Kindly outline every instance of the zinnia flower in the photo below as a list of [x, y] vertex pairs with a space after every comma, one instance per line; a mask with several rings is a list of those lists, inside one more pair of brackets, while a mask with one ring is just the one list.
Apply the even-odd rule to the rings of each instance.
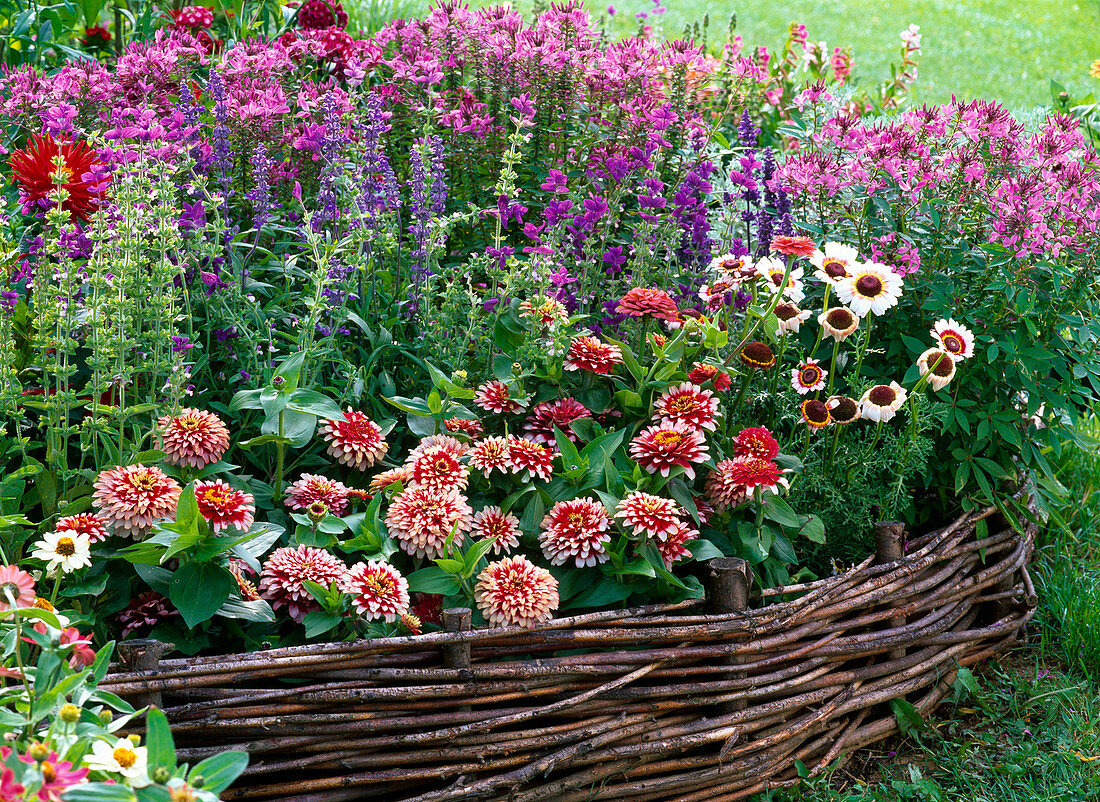
[[259, 589], [264, 598], [268, 600], [276, 610], [285, 606], [292, 620], [300, 622], [308, 612], [320, 609], [320, 605], [303, 585], [307, 579], [328, 589], [333, 582], [339, 582], [347, 572], [347, 566], [337, 557], [324, 549], [300, 545], [294, 548], [281, 546], [272, 553], [262, 567]]
[[668, 321], [676, 321], [680, 315], [675, 302], [668, 293], [660, 289], [640, 288], [636, 287], [629, 290], [619, 302], [616, 311], [621, 314], [625, 314], [632, 317], [643, 317], [647, 316]]
[[838, 342], [843, 341], [857, 329], [861, 319], [850, 310], [844, 307], [833, 307], [818, 316], [818, 320], [824, 329], [826, 334]]
[[927, 376], [926, 382], [935, 392], [948, 385], [956, 372], [956, 363], [951, 354], [944, 350], [934, 347], [926, 350], [918, 357], [917, 364], [922, 377]]
[[253, 494], [236, 489], [220, 479], [209, 481], [198, 481], [195, 486], [195, 497], [200, 514], [208, 521], [216, 534], [220, 534], [223, 530], [232, 527], [244, 532], [248, 531], [254, 523], [255, 506]]
[[897, 304], [903, 289], [903, 279], [887, 266], [875, 263], [866, 263], [851, 267], [848, 276], [836, 284], [835, 288], [838, 298], [850, 308], [855, 315], [863, 317], [870, 313], [882, 315], [891, 307]]
[[830, 396], [826, 402], [832, 422], [839, 425], [846, 425], [853, 422], [861, 417], [861, 407], [859, 402], [847, 396]]
[[496, 469], [505, 474], [508, 469], [508, 440], [503, 437], [492, 436], [484, 439], [475, 445], [470, 451], [468, 460], [470, 465], [487, 477]]
[[345, 513], [348, 505], [348, 488], [339, 481], [331, 480], [319, 475], [303, 474], [298, 480], [287, 487], [284, 503], [292, 509], [306, 510], [315, 503], [322, 502], [337, 518]]
[[556, 442], [554, 428], [557, 427], [572, 442], [577, 443], [579, 438], [569, 424], [583, 418], [591, 418], [591, 411], [571, 397], [557, 400], [542, 402], [533, 407], [524, 424], [525, 436], [535, 442], [552, 447]]
[[862, 416], [876, 422], [887, 422], [892, 419], [900, 408], [905, 403], [907, 396], [906, 391], [896, 382], [892, 382], [888, 385], [876, 385], [867, 390], [861, 398]]
[[669, 476], [671, 468], [678, 465], [684, 469], [684, 473], [691, 479], [695, 478], [694, 465], [706, 461], [710, 456], [702, 431], [689, 424], [678, 421], [670, 421], [644, 430], [632, 440], [629, 449], [630, 456], [645, 470], [651, 474], [659, 472], [663, 476]]
[[173, 517], [181, 491], [180, 485], [157, 467], [139, 465], [131, 465], [106, 469], [99, 474], [94, 485], [93, 503], [99, 508], [100, 514], [112, 527], [115, 533], [138, 538], [150, 531], [156, 519]]
[[968, 328], [952, 319], [942, 320], [936, 322], [930, 333], [938, 342], [941, 349], [949, 354], [956, 362], [965, 360], [973, 355], [974, 337], [972, 333]]
[[168, 599], [154, 591], [146, 591], [131, 600], [127, 607], [118, 616], [118, 622], [122, 628], [121, 635], [124, 639], [133, 632], [150, 629], [161, 621], [181, 614], [170, 603]]
[[739, 355], [742, 363], [748, 367], [761, 370], [769, 369], [776, 364], [776, 356], [768, 345], [760, 341], [751, 341], [742, 348]]
[[166, 452], [165, 462], [173, 465], [201, 469], [220, 459], [229, 446], [229, 430], [223, 422], [211, 412], [186, 407], [176, 416], [164, 416], [159, 419], [158, 424], [160, 431], [161, 449]]
[[774, 311], [777, 320], [779, 333], [784, 333], [788, 332], [797, 333], [800, 331], [801, 324], [807, 320], [811, 314], [809, 310], [801, 310], [796, 304], [788, 302], [784, 302], [777, 305]]
[[523, 478], [529, 481], [537, 477], [549, 481], [553, 471], [553, 461], [557, 453], [530, 440], [509, 436], [508, 443], [508, 465], [512, 472], [518, 474], [523, 474]]
[[368, 486], [368, 490], [372, 493], [378, 493], [400, 482], [404, 486], [408, 486], [412, 479], [413, 473], [411, 468], [403, 466], [385, 471], [374, 476], [371, 480]]
[[849, 272], [858, 262], [859, 257], [855, 248], [845, 244], [834, 242], [827, 242], [822, 250], [816, 251], [811, 255], [809, 260], [816, 268], [814, 275], [825, 283], [835, 285], [848, 276]]
[[542, 520], [539, 540], [543, 552], [553, 565], [562, 565], [568, 560], [574, 561], [577, 567], [591, 567], [608, 559], [605, 547], [611, 536], [607, 531], [610, 522], [606, 510], [601, 503], [589, 497], [557, 502]]
[[705, 486], [705, 494], [708, 501], [720, 512], [739, 506], [759, 487], [764, 492], [777, 493], [780, 487], [787, 486], [780, 470], [772, 461], [758, 457], [746, 455], [720, 461], [710, 473]]
[[583, 370], [602, 375], [613, 373], [615, 365], [622, 364], [623, 360], [621, 349], [616, 345], [609, 343], [605, 343], [593, 337], [580, 337], [572, 340], [570, 347], [564, 362], [565, 369], [570, 371]]
[[526, 401], [512, 397], [508, 385], [500, 381], [490, 381], [480, 386], [477, 390], [473, 400], [475, 404], [488, 411], [500, 414], [514, 414], [526, 407]]
[[444, 421], [444, 426], [448, 432], [460, 432], [473, 439], [481, 437], [484, 433], [484, 428], [480, 421], [473, 419], [451, 418]]
[[519, 546], [519, 539], [522, 533], [519, 520], [513, 514], [503, 512], [500, 507], [490, 506], [481, 510], [474, 515], [471, 536], [477, 540], [491, 540], [493, 544], [492, 550], [494, 554], [506, 553]]
[[319, 433], [328, 445], [327, 453], [337, 459], [339, 463], [363, 471], [379, 462], [385, 456], [388, 446], [380, 427], [364, 414], [349, 408], [344, 413], [343, 419], [323, 421], [319, 429]]
[[821, 368], [818, 361], [813, 359], [807, 359], [791, 372], [791, 379], [793, 390], [802, 395], [824, 389], [827, 372]]
[[412, 470], [412, 478], [409, 487], [419, 487], [434, 491], [446, 492], [464, 490], [469, 484], [469, 471], [452, 453], [441, 445], [421, 452], [414, 457], [409, 464]]
[[452, 545], [457, 548], [462, 545], [465, 533], [471, 528], [473, 512], [462, 495], [456, 492], [447, 492], [414, 486], [405, 490], [392, 500], [386, 516], [386, 524], [390, 534], [409, 555], [434, 559], [443, 555], [447, 539], [453, 535]]
[[685, 423], [695, 428], [701, 428], [713, 431], [716, 429], [716, 417], [718, 413], [718, 402], [711, 392], [703, 389], [695, 384], [685, 382], [678, 386], [667, 389], [654, 403], [655, 417], [659, 417], [664, 422], [678, 422]]
[[[46, 134], [31, 136], [24, 149], [12, 152], [9, 161], [15, 183], [19, 185], [21, 201], [27, 214], [33, 209], [45, 210], [53, 206], [50, 194], [60, 188], [68, 194], [62, 205], [72, 218], [87, 221], [96, 210], [104, 195], [107, 181], [104, 167], [98, 160], [94, 151], [85, 141], [74, 142], [67, 139], [56, 139]], [[54, 162], [60, 155], [64, 165], [59, 172]]]
[[89, 536], [74, 532], [55, 532], [46, 535], [35, 544], [35, 549], [29, 555], [46, 563], [47, 573], [51, 575], [59, 567], [62, 573], [68, 573], [91, 565]]
[[812, 239], [806, 236], [781, 236], [773, 237], [770, 244], [770, 251], [800, 257], [808, 257], [815, 253], [817, 249]]
[[491, 625], [530, 627], [550, 619], [559, 602], [557, 581], [546, 569], [536, 566], [522, 556], [516, 555], [489, 564], [480, 574], [475, 589], [475, 599], [481, 612]]
[[713, 385], [715, 390], [722, 392], [728, 389], [731, 385], [731, 381], [729, 375], [715, 366], [696, 361], [688, 373], [689, 380], [697, 385], [701, 385], [707, 381], [713, 379]]
[[691, 551], [684, 545], [697, 539], [699, 535], [698, 531], [686, 522], [679, 522], [677, 528], [664, 539], [657, 541], [656, 546], [664, 561], [666, 569], [671, 570], [675, 562], [685, 557], [691, 557]]
[[734, 457], [749, 456], [770, 461], [775, 459], [780, 452], [780, 446], [770, 431], [765, 427], [750, 427], [741, 430], [732, 441], [731, 446], [732, 453]]
[[800, 406], [800, 416], [802, 420], [811, 430], [815, 430], [823, 428], [828, 425], [831, 421], [829, 410], [826, 404], [822, 401], [811, 399], [807, 399], [802, 402]]
[[468, 453], [471, 446], [455, 437], [444, 434], [436, 434], [421, 439], [417, 446], [410, 451], [406, 460], [406, 465], [411, 465], [415, 460], [417, 456], [427, 451], [435, 449], [443, 449], [449, 453], [457, 459], [462, 457]]
[[675, 532], [680, 521], [681, 510], [673, 501], [649, 494], [635, 491], [622, 500], [617, 507], [618, 512], [615, 517], [621, 518], [624, 524], [638, 533], [662, 540]]
[[34, 579], [30, 574], [13, 565], [2, 565], [0, 569], [0, 612], [18, 608], [34, 607], [36, 599]]
[[519, 307], [519, 313], [545, 326], [550, 327], [568, 322], [568, 314], [564, 306], [558, 300], [543, 298], [534, 303], [527, 301], [522, 302]]
[[105, 540], [108, 535], [105, 522], [97, 515], [90, 513], [83, 513], [59, 519], [54, 529], [55, 533], [74, 533], [87, 535], [91, 544]]
[[[71, 761], [59, 760], [60, 755], [55, 751], [51, 751], [44, 761], [40, 761], [30, 754], [20, 755], [19, 760], [31, 766], [36, 766], [42, 777], [42, 784], [35, 798], [43, 802], [55, 802], [63, 798], [62, 794], [68, 788], [74, 785], [82, 784], [90, 771], [87, 767], [76, 769]], [[22, 799], [22, 797], [6, 796], [0, 788], [0, 799]]]
[[150, 784], [148, 773], [148, 756], [146, 747], [136, 747], [129, 738], [120, 738], [112, 743], [101, 739], [93, 741], [91, 754], [83, 758], [84, 765], [91, 770], [120, 775], [126, 780], [126, 784], [134, 788], [142, 788]]
[[340, 590], [352, 596], [352, 603], [358, 613], [368, 620], [383, 619], [388, 623], [393, 623], [400, 616], [408, 612], [410, 603], [407, 579], [392, 566], [383, 561], [356, 562], [339, 581]]

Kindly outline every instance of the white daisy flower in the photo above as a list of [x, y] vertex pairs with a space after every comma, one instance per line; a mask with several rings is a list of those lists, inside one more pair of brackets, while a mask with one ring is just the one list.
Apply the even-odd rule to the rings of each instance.
[[774, 311], [778, 324], [778, 329], [779, 333], [793, 332], [797, 334], [800, 330], [801, 324], [807, 320], [811, 314], [810, 310], [800, 310], [796, 304], [788, 302], [784, 302], [777, 305]]
[[934, 347], [926, 350], [918, 357], [917, 364], [922, 376], [926, 378], [928, 384], [933, 390], [938, 391], [947, 385], [956, 374], [956, 363], [951, 354], [939, 348]]
[[110, 741], [98, 740], [93, 743], [92, 753], [84, 758], [84, 765], [95, 771], [118, 774], [125, 778], [131, 787], [140, 788], [149, 785], [147, 747], [135, 747], [131, 739], [119, 738], [112, 747]]
[[930, 333], [938, 342], [940, 348], [950, 354], [953, 360], [957, 362], [962, 361], [972, 356], [974, 352], [974, 334], [966, 327], [953, 319], [941, 320], [936, 322]]
[[59, 567], [64, 574], [91, 565], [90, 552], [91, 540], [86, 532], [66, 531], [49, 533], [35, 543], [35, 549], [29, 556], [47, 562], [47, 573], [51, 574]]
[[756, 263], [756, 272], [758, 276], [764, 279], [764, 285], [773, 293], [778, 293], [782, 288], [782, 295], [793, 303], [798, 305], [804, 298], [803, 282], [804, 270], [802, 266], [794, 267], [789, 275], [786, 286], [782, 287], [786, 266], [782, 261], [773, 257], [763, 257]]
[[837, 295], [857, 316], [864, 317], [870, 313], [881, 315], [897, 303], [903, 288], [903, 279], [887, 266], [876, 263], [866, 263], [854, 266], [847, 277], [835, 285]]
[[835, 284], [847, 277], [849, 273], [859, 262], [859, 257], [856, 249], [846, 244], [834, 242], [829, 242], [824, 245], [823, 249], [815, 251], [808, 259], [815, 268], [814, 275], [827, 284]]
[[818, 316], [818, 322], [824, 329], [826, 334], [838, 342], [845, 340], [858, 328], [861, 319], [849, 309], [842, 307], [833, 307]]
[[876, 385], [867, 390], [861, 398], [862, 412], [862, 417], [877, 422], [889, 422], [905, 402], [908, 394], [895, 380], [888, 385]]

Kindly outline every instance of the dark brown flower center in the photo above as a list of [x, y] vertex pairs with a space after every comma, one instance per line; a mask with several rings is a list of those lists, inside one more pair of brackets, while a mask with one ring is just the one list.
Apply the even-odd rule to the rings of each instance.
[[816, 366], [805, 366], [800, 373], [800, 383], [805, 387], [810, 387], [816, 385], [822, 376], [822, 369]]
[[847, 267], [845, 262], [834, 259], [825, 259], [822, 264], [822, 271], [831, 278], [835, 279], [843, 277], [847, 275]]
[[848, 397], [842, 397], [837, 399], [830, 411], [832, 418], [838, 423], [848, 423], [855, 419], [858, 410], [857, 401]]
[[787, 321], [797, 316], [799, 311], [795, 305], [790, 303], [781, 303], [776, 307], [774, 311], [777, 318], [783, 321]]
[[775, 362], [775, 355], [768, 345], [760, 341], [752, 341], [744, 346], [741, 353], [742, 362], [752, 367], [763, 368], [771, 367]]
[[859, 294], [865, 297], [874, 298], [883, 292], [883, 282], [879, 277], [872, 275], [863, 275], [855, 283], [855, 287]]
[[854, 314], [847, 309], [842, 307], [837, 307], [830, 310], [827, 315], [826, 320], [833, 328], [842, 330], [847, 328], [853, 324], [855, 320]]
[[937, 353], [933, 353], [930, 357], [929, 364], [934, 366], [932, 370], [933, 375], [943, 378], [948, 378], [953, 374], [954, 368], [952, 360], [949, 354], [943, 351]]
[[884, 407], [892, 405], [897, 397], [896, 391], [891, 387], [887, 385], [876, 385], [870, 392], [868, 396], [869, 400], [877, 406]]
[[945, 350], [952, 354], [962, 354], [965, 349], [965, 343], [959, 336], [953, 333], [945, 333], [942, 338], [942, 344]]
[[828, 423], [830, 419], [830, 413], [825, 403], [815, 400], [808, 400], [802, 403], [801, 409], [803, 418], [809, 423], [816, 425], [824, 425]]

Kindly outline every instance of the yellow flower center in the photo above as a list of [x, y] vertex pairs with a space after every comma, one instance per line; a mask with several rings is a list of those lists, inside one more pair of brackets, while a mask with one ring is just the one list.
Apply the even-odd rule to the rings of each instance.
[[686, 395], [682, 395], [671, 400], [668, 407], [673, 413], [685, 413], [693, 410], [695, 406], [695, 400], [690, 396]]
[[202, 490], [200, 496], [202, 500], [212, 505], [219, 506], [225, 504], [229, 499], [229, 494], [224, 488], [218, 487], [210, 487]]
[[66, 536], [59, 539], [57, 542], [55, 549], [56, 554], [65, 557], [74, 555], [76, 550], [74, 540]]
[[198, 430], [202, 426], [201, 421], [193, 417], [188, 417], [184, 418], [181, 418], [177, 421], [179, 428], [186, 432], [193, 432]]
[[152, 491], [156, 489], [157, 485], [157, 481], [156, 477], [149, 473], [146, 473], [133, 477], [132, 481], [135, 487], [140, 490], [147, 491]]
[[681, 434], [675, 431], [669, 430], [661, 430], [652, 437], [654, 441], [660, 448], [668, 448], [679, 444], [683, 438]]
[[47, 784], [54, 782], [56, 778], [56, 772], [52, 763], [46, 761], [41, 763], [40, 769], [42, 773], [44, 783]]
[[133, 750], [122, 747], [114, 749], [112, 756], [122, 769], [128, 769], [134, 766], [137, 761], [137, 755]]
[[365, 589], [371, 591], [375, 594], [380, 595], [387, 595], [392, 593], [395, 589], [395, 584], [392, 578], [387, 574], [381, 574], [379, 575], [372, 575], [364, 578]]

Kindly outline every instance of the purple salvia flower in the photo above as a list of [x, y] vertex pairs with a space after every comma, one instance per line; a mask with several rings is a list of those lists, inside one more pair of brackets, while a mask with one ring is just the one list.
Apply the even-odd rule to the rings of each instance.
[[265, 145], [259, 143], [255, 148], [251, 162], [252, 166], [253, 188], [246, 196], [253, 203], [253, 217], [252, 224], [255, 231], [260, 231], [271, 219], [273, 208], [271, 197], [269, 178], [270, 172], [277, 162], [269, 156]]

